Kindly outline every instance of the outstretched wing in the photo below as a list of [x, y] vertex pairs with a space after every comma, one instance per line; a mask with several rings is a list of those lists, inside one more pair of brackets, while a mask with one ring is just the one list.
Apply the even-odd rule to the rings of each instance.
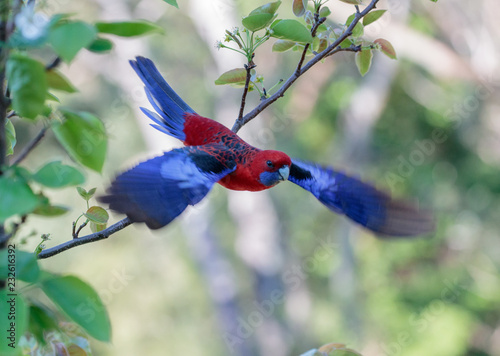
[[145, 222], [150, 229], [157, 229], [166, 225], [183, 212], [188, 205], [195, 205], [207, 194], [216, 182], [236, 169], [236, 165], [224, 146], [216, 145], [207, 145], [205, 146], [194, 146], [177, 149], [167, 152], [163, 155], [141, 163], [118, 176], [107, 190], [107, 195], [100, 197], [100, 201], [108, 204], [111, 209], [127, 215], [133, 222]]
[[334, 212], [345, 215], [356, 222], [378, 234], [388, 236], [395, 236], [407, 237], [429, 233], [434, 230], [434, 223], [431, 213], [421, 210], [409, 203], [393, 199], [387, 194], [378, 190], [372, 186], [327, 167], [323, 167], [316, 164], [293, 160], [288, 180], [311, 192], [318, 200]]

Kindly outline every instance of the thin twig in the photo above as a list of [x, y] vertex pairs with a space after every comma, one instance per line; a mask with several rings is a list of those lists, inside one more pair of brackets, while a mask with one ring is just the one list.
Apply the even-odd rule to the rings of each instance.
[[246, 74], [246, 79], [244, 89], [242, 96], [239, 114], [238, 117], [238, 121], [239, 119], [240, 121], [243, 116], [244, 110], [246, 103], [246, 98], [249, 90], [249, 86], [251, 77], [251, 70], [257, 66], [253, 63], [253, 54], [251, 59], [248, 64], [245, 64]]
[[[316, 35], [317, 29], [318, 29], [320, 25], [326, 21], [326, 17], [320, 18], [319, 17], [319, 7], [314, 15], [315, 22], [313, 27], [311, 29], [311, 35], [313, 39]], [[300, 71], [305, 60], [308, 50], [310, 46], [310, 43], [307, 43], [304, 48], [303, 52], [296, 69], [296, 74], [300, 73]]]
[[73, 225], [73, 239], [77, 239], [79, 234], [84, 227], [87, 226], [88, 222], [88, 220], [87, 220], [79, 226], [79, 228], [75, 231], [76, 224]]
[[12, 165], [16, 165], [26, 158], [29, 153], [36, 147], [45, 135], [45, 134], [48, 129], [48, 127], [43, 127], [36, 137], [35, 137], [28, 143], [17, 157], [12, 161]]
[[3, 236], [0, 236], [0, 246], [5, 245], [7, 242], [9, 240], [16, 235], [16, 234], [21, 226], [25, 223], [27, 219], [27, 215], [23, 215], [22, 217], [21, 215], [21, 220], [18, 222], [13, 224], [13, 226], [11, 230], [8, 234], [4, 234]]
[[354, 28], [361, 19], [372, 10], [375, 8], [379, 0], [372, 0], [368, 6], [362, 12], [356, 12], [355, 17], [351, 23], [343, 33], [329, 46], [323, 51], [314, 56], [309, 62], [298, 71], [294, 72], [277, 92], [265, 100], [261, 101], [260, 104], [242, 118], [237, 119], [231, 130], [236, 133], [246, 124], [253, 119], [265, 109], [281, 97], [283, 97], [285, 93], [296, 80], [313, 66], [326, 57], [332, 54], [342, 51], [352, 51], [352, 49], [343, 49], [339, 47], [344, 40], [351, 35]]
[[344, 48], [338, 47], [325, 56], [325, 58], [329, 57], [339, 52], [360, 52], [361, 50], [361, 45], [351, 45], [350, 47]]
[[44, 259], [58, 254], [69, 249], [85, 244], [101, 240], [107, 238], [113, 234], [123, 229], [133, 223], [128, 217], [127, 217], [102, 231], [67, 241], [61, 244], [54, 247], [42, 250], [38, 256], [39, 259]]
[[48, 71], [49, 71], [58, 67], [61, 62], [61, 59], [58, 55], [53, 61], [46, 65], [45, 69]]

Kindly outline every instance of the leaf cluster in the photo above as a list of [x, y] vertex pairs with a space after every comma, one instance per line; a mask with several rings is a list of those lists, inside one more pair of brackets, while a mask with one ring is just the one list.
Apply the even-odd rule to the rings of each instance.
[[[97, 189], [86, 190], [80, 187], [86, 180], [86, 169], [101, 173], [106, 158], [108, 139], [104, 123], [92, 113], [72, 110], [61, 106], [61, 101], [54, 93], [76, 94], [79, 90], [58, 68], [62, 62], [70, 66], [80, 52], [89, 51], [98, 54], [107, 54], [113, 47], [112, 36], [131, 37], [163, 32], [161, 28], [149, 21], [86, 22], [65, 14], [57, 14], [49, 18], [37, 9], [34, 2], [26, 2], [19, 9], [9, 3], [1, 7], [5, 14], [0, 21], [7, 30], [0, 44], [0, 71], [5, 81], [2, 85], [2, 128], [1, 142], [0, 185], [0, 287], [16, 275], [12, 292], [5, 288], [0, 289], [0, 300], [7, 301], [7, 294], [16, 291], [16, 346], [28, 353], [36, 352], [43, 353], [44, 344], [51, 350], [65, 350], [65, 354], [80, 355], [91, 354], [86, 340], [87, 334], [101, 341], [111, 341], [111, 328], [106, 309], [95, 290], [77, 277], [52, 274], [39, 268], [37, 258], [49, 236], [44, 234], [34, 253], [19, 250], [8, 241], [16, 236], [19, 227], [32, 215], [52, 217], [67, 213], [70, 208], [50, 202], [45, 190], [78, 187], [74, 193], [85, 201], [86, 209], [73, 223], [73, 238], [78, 238], [81, 230], [88, 225], [93, 233], [106, 229], [109, 216], [104, 208], [89, 204]], [[23, 160], [36, 146], [49, 129], [74, 163], [64, 163], [60, 160], [49, 159], [34, 170], [22, 166]], [[22, 149], [18, 149], [16, 127], [21, 122], [42, 126], [40, 133]], [[51, 311], [51, 306], [43, 305], [38, 298], [31, 297], [33, 288], [41, 290], [57, 308], [57, 314]], [[72, 333], [61, 326], [67, 317], [84, 331], [78, 334]], [[10, 320], [2, 317], [0, 323], [2, 340], [6, 340]], [[3, 341], [0, 347], [0, 354], [9, 354], [13, 350]], [[12, 266], [10, 256], [15, 256], [15, 271]], [[9, 155], [14, 157], [10, 165], [6, 159]], [[27, 337], [21, 337], [25, 331], [29, 332]], [[176, 5], [176, 1], [167, 1], [172, 5]]]
[[[349, 16], [344, 23], [335, 23], [327, 18], [331, 13], [330, 8], [324, 5], [327, 1], [294, 0], [292, 4], [293, 12], [298, 19], [278, 19], [278, 11], [282, 3], [278, 1], [259, 6], [242, 19], [242, 28], [238, 27], [231, 31], [226, 31], [226, 36], [224, 40], [217, 43], [218, 48], [233, 50], [240, 53], [246, 57], [248, 62], [253, 64], [255, 52], [258, 47], [272, 38], [276, 39], [271, 50], [279, 53], [289, 51], [302, 52], [304, 56], [314, 56], [324, 51], [331, 51], [336, 49], [329, 47], [341, 37], [347, 37], [340, 44], [338, 48], [355, 52], [355, 63], [361, 75], [365, 75], [370, 69], [374, 50], [378, 50], [385, 54], [392, 59], [396, 59], [396, 53], [390, 42], [384, 39], [369, 41], [364, 38], [364, 27], [376, 22], [387, 10], [372, 10], [364, 16], [363, 21], [358, 21], [351, 32], [345, 35], [354, 19], [359, 20], [359, 10], [357, 6], [362, 2], [355, 0], [338, 0], [347, 3], [356, 5], [356, 12]], [[227, 84], [236, 87], [245, 87], [247, 75], [247, 68], [234, 68], [224, 73], [215, 81], [215, 85], [223, 85]], [[248, 85], [250, 90], [257, 89], [261, 98], [266, 99], [275, 90], [279, 88], [283, 81], [277, 83], [268, 90], [264, 89], [264, 77], [256, 73], [253, 65]]]
[[[43, 121], [44, 130], [51, 129], [54, 133], [56, 139], [75, 162], [96, 172], [101, 172], [105, 161], [107, 148], [107, 133], [101, 120], [89, 112], [79, 112], [59, 107], [60, 101], [51, 91], [77, 93], [77, 88], [56, 68], [62, 60], [70, 65], [80, 51], [85, 50], [101, 54], [113, 49], [113, 42], [104, 36], [134, 37], [152, 33], [162, 33], [161, 27], [146, 21], [103, 22], [89, 23], [74, 19], [68, 15], [57, 14], [48, 20], [31, 5], [26, 5], [16, 14], [11, 14], [16, 20], [17, 25], [1, 48], [5, 56], [5, 72], [8, 90], [6, 100], [10, 110], [9, 118], [5, 120], [6, 140], [6, 155], [14, 155], [17, 141], [14, 120], [28, 120], [35, 124]], [[43, 188], [61, 188], [83, 184], [86, 176], [76, 167], [65, 165], [60, 162], [48, 162], [34, 174], [16, 164], [9, 167], [0, 167], [0, 190], [3, 200], [13, 204], [2, 204], [0, 211], [0, 224], [17, 215], [25, 215], [31, 213], [53, 216], [67, 212], [66, 208], [51, 205], [41, 190], [37, 192], [34, 184]], [[36, 54], [42, 48], [53, 52], [57, 59], [50, 64], [45, 64]]]
[[[90, 352], [86, 339], [87, 335], [101, 341], [109, 342], [111, 338], [111, 329], [110, 320], [104, 304], [95, 290], [89, 285], [77, 277], [57, 275], [41, 269], [35, 254], [18, 250], [11, 244], [8, 249], [0, 250], [0, 279], [9, 281], [12, 273], [16, 273], [16, 290], [22, 283], [30, 285], [30, 295], [36, 289], [43, 292], [57, 309], [57, 313], [52, 312], [51, 307], [29, 297], [24, 293], [9, 294], [9, 289], [0, 290], [1, 301], [14, 300], [16, 325], [15, 329], [16, 339], [20, 344], [16, 345], [25, 352], [41, 352], [48, 343], [51, 348], [62, 348], [72, 350], [74, 355], [86, 355]], [[10, 320], [6, 317], [2, 317], [0, 321], [0, 335], [4, 341], [9, 337]], [[12, 349], [3, 341], [0, 345], [0, 354], [5, 355], [11, 354]], [[83, 330], [75, 332], [75, 327], [67, 329], [70, 324], [63, 322], [67, 317]], [[10, 256], [15, 256], [15, 270], [13, 264], [9, 264]], [[53, 334], [59, 335], [64, 340], [54, 340]], [[29, 332], [30, 338], [21, 337], [25, 332]]]

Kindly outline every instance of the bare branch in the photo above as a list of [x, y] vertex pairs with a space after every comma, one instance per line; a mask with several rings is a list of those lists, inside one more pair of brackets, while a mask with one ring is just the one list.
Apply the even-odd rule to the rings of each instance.
[[238, 120], [241, 120], [243, 116], [244, 110], [246, 103], [246, 98], [249, 90], [249, 86], [251, 77], [251, 70], [256, 67], [256, 66], [253, 61], [253, 54], [252, 56], [252, 60], [250, 60], [248, 64], [245, 64], [246, 74], [246, 79], [244, 89], [242, 96], [239, 114], [238, 116]]
[[5, 231], [4, 230], [4, 235], [0, 234], [0, 246], [4, 246], [11, 238], [15, 236], [21, 226], [25, 223], [27, 219], [27, 215], [22, 215], [21, 218], [19, 222], [14, 223], [9, 233], [5, 233]]
[[79, 226], [79, 228], [75, 231], [76, 224], [73, 225], [73, 239], [78, 239], [78, 236], [82, 229], [88, 224], [88, 220], [87, 220]]
[[58, 67], [60, 64], [62, 60], [61, 59], [58, 55], [53, 61], [46, 65], [45, 69], [48, 71], [52, 70]]
[[30, 152], [36, 147], [45, 135], [45, 134], [48, 129], [48, 127], [43, 127], [36, 137], [35, 137], [28, 143], [17, 157], [12, 161], [12, 165], [16, 165], [18, 164], [27, 157]]
[[133, 223], [128, 217], [103, 230], [99, 232], [95, 233], [65, 242], [52, 248], [44, 249], [38, 256], [39, 259], [44, 259], [58, 254], [62, 252], [75, 247], [107, 238], [113, 234], [123, 229]]
[[[313, 38], [316, 36], [317, 29], [318, 29], [320, 25], [326, 21], [326, 17], [320, 18], [319, 17], [319, 7], [314, 15], [315, 23], [311, 30], [311, 34]], [[310, 46], [310, 43], [307, 43], [304, 48], [303, 52], [296, 69], [296, 74], [299, 73], [305, 60], [306, 55], [308, 50]]]
[[356, 12], [355, 17], [351, 23], [343, 33], [328, 47], [323, 51], [314, 56], [308, 63], [299, 70], [294, 72], [277, 92], [265, 100], [261, 101], [260, 104], [242, 118], [237, 120], [231, 130], [236, 133], [246, 124], [253, 119], [266, 108], [280, 98], [284, 96], [284, 94], [296, 80], [313, 66], [323, 59], [335, 53], [342, 51], [353, 51], [352, 47], [343, 49], [339, 47], [344, 40], [351, 35], [354, 28], [361, 19], [372, 10], [375, 8], [379, 0], [372, 0], [368, 6], [361, 12]]

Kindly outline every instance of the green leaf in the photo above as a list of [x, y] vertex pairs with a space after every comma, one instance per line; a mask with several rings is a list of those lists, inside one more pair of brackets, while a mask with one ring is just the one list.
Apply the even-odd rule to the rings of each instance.
[[54, 278], [50, 278], [41, 282], [41, 288], [50, 299], [66, 314], [75, 322], [79, 325], [90, 335], [96, 339], [102, 341], [109, 342], [111, 338], [111, 327], [108, 314], [104, 305], [96, 291], [90, 286], [76, 277], [72, 276], [54, 276]]
[[54, 188], [62, 188], [62, 187], [78, 185], [84, 183], [85, 178], [81, 172], [77, 169], [73, 167], [66, 165], [62, 164], [61, 161], [55, 161], [49, 163], [45, 165], [37, 172], [33, 175], [33, 179], [37, 182], [47, 187]]
[[97, 53], [104, 53], [109, 52], [113, 48], [113, 44], [110, 40], [98, 37], [87, 47], [88, 50]]
[[48, 87], [53, 89], [66, 92], [71, 93], [77, 92], [77, 90], [71, 83], [63, 74], [58, 71], [54, 69], [53, 69], [46, 72], [47, 77]]
[[107, 228], [107, 224], [97, 224], [93, 222], [90, 222], [89, 226], [90, 226], [91, 231], [94, 233], [102, 231]]
[[268, 26], [272, 21], [274, 17], [272, 14], [265, 13], [261, 13], [261, 14], [250, 15], [242, 19], [242, 23], [244, 27], [253, 32], [257, 31]]
[[[9, 273], [15, 273], [15, 278], [29, 283], [33, 283], [37, 281], [40, 275], [40, 271], [35, 254], [13, 248], [0, 250], [0, 280], [6, 280], [10, 277]], [[10, 267], [15, 263], [15, 268]]]
[[[60, 103], [60, 101], [56, 96], [49, 92], [47, 94], [47, 98], [45, 99], [52, 101]], [[45, 116], [49, 116], [52, 111], [52, 109], [47, 106], [44, 106], [44, 110], [42, 111], [42, 115]], [[48, 110], [46, 109], [49, 108]]]
[[371, 66], [373, 55], [372, 50], [363, 50], [361, 51], [356, 53], [355, 55], [355, 59], [356, 65], [361, 75], [364, 76], [369, 70]]
[[88, 201], [92, 198], [96, 191], [96, 187], [91, 189], [87, 192], [84, 188], [78, 187], [76, 187], [77, 191], [82, 198], [87, 201]]
[[53, 130], [57, 139], [66, 150], [72, 158], [84, 165], [98, 172], [102, 170], [106, 154], [107, 146], [107, 138], [103, 123], [97, 118], [89, 113], [83, 112], [74, 112], [66, 110], [60, 110], [65, 118], [64, 123], [54, 123]]
[[48, 202], [48, 204], [37, 207], [33, 212], [33, 214], [49, 217], [54, 217], [58, 216], [63, 215], [69, 211], [70, 209], [64, 206], [54, 205], [50, 205]]
[[313, 39], [309, 30], [302, 24], [299, 21], [291, 19], [285, 19], [280, 21], [275, 21], [271, 27], [272, 31], [272, 36], [276, 38], [289, 40], [294, 42], [305, 43], [311, 43]]
[[[352, 31], [352, 37], [354, 38], [358, 38], [364, 35], [364, 27], [362, 23], [360, 22], [358, 22], [355, 26]], [[351, 24], [355, 18], [356, 14], [353, 14], [349, 16], [346, 22], [346, 25], [347, 27], [351, 25]]]
[[366, 26], [378, 20], [387, 10], [375, 10], [368, 13], [368, 14], [364, 16], [363, 21], [363, 25]]
[[304, 14], [307, 8], [307, 6], [308, 0], [293, 0], [293, 4], [292, 6], [294, 15], [298, 17], [302, 17]]
[[339, 0], [341, 1], [348, 4], [356, 5], [360, 5], [362, 4], [362, 0]]
[[85, 199], [87, 201], [90, 199], [87, 196], [87, 192], [84, 188], [80, 187], [76, 187], [77, 191], [81, 197]]
[[245, 83], [247, 74], [246, 70], [243, 68], [237, 68], [228, 71], [222, 74], [215, 82], [216, 85], [234, 84], [239, 83]]
[[[49, 105], [44, 105], [44, 110], [43, 108], [42, 114], [44, 117], [48, 117], [52, 114], [53, 110], [53, 108]], [[55, 98], [55, 101], [58, 101], [58, 98], [53, 95], [54, 94], [48, 93], [47, 99], [49, 100], [49, 97], [51, 97]]]
[[6, 72], [13, 108], [19, 116], [32, 119], [42, 112], [47, 92], [47, 80], [45, 72], [45, 68], [43, 64], [23, 54], [16, 53], [11, 55], [7, 61]]
[[278, 39], [273, 45], [272, 50], [274, 52], [284, 52], [290, 49], [296, 45], [296, 42], [285, 40]]
[[28, 331], [34, 335], [37, 340], [41, 345], [45, 345], [46, 341], [44, 335], [49, 332], [59, 329], [57, 318], [55, 314], [51, 310], [44, 306], [30, 305], [29, 310], [29, 322]]
[[242, 23], [244, 27], [253, 32], [257, 31], [266, 27], [269, 26], [275, 17], [275, 13], [281, 4], [281, 1], [274, 2], [268, 3], [257, 8], [250, 12], [248, 16], [242, 19]]
[[373, 42], [380, 46], [380, 50], [387, 56], [392, 59], [397, 59], [397, 56], [394, 48], [390, 42], [384, 39], [379, 38], [381, 39], [377, 39]]
[[109, 216], [108, 212], [104, 209], [98, 206], [91, 206], [84, 215], [91, 221], [97, 224], [105, 224], [109, 221]]
[[49, 41], [57, 54], [66, 62], [71, 62], [79, 51], [92, 43], [96, 36], [96, 30], [94, 26], [80, 21], [73, 22], [67, 22], [52, 29], [49, 36]]
[[319, 14], [320, 17], [326, 17], [330, 15], [331, 14], [331, 10], [326, 6], [322, 6], [324, 7], [321, 7]]
[[347, 48], [351, 47], [354, 43], [348, 36], [344, 41], [341, 42], [340, 47], [343, 48]]
[[13, 150], [15, 146], [17, 141], [16, 138], [16, 134], [15, 129], [12, 123], [9, 119], [6, 119], [5, 129], [6, 131], [6, 149], [7, 147], [6, 155], [12, 155], [14, 151]]
[[250, 15], [265, 14], [263, 13], [274, 15], [278, 9], [281, 4], [281, 1], [278, 1], [274, 2], [268, 3], [257, 8], [250, 12], [249, 17]]
[[95, 26], [98, 32], [101, 33], [111, 34], [123, 37], [131, 37], [144, 35], [153, 32], [163, 33], [164, 32], [162, 28], [155, 24], [147, 21], [132, 21], [128, 22], [99, 22], [95, 24]]
[[33, 211], [40, 203], [38, 196], [35, 195], [25, 180], [12, 171], [9, 171], [0, 176], [0, 195], [2, 202], [0, 205], [0, 223], [2, 223], [8, 218], [15, 215], [24, 215]]
[[319, 38], [315, 37], [313, 42], [313, 46], [314, 50], [315, 51], [319, 53], [326, 49], [328, 46], [328, 42], [327, 40], [323, 38]]
[[19, 355], [19, 353], [13, 353], [14, 349], [16, 348], [28, 325], [28, 307], [22, 295], [18, 293], [15, 295], [8, 295], [8, 290], [2, 289], [0, 292], [0, 304], [2, 305], [2, 309], [5, 313], [1, 312], [0, 323], [0, 349], [0, 354], [6, 356], [11, 355]]
[[163, 0], [167, 3], [177, 8], [179, 8], [176, 0]]
[[348, 347], [347, 349], [345, 344], [337, 343], [330, 343], [320, 347], [317, 351], [319, 355], [336, 356], [363, 356], [357, 352], [356, 351], [349, 348]]

